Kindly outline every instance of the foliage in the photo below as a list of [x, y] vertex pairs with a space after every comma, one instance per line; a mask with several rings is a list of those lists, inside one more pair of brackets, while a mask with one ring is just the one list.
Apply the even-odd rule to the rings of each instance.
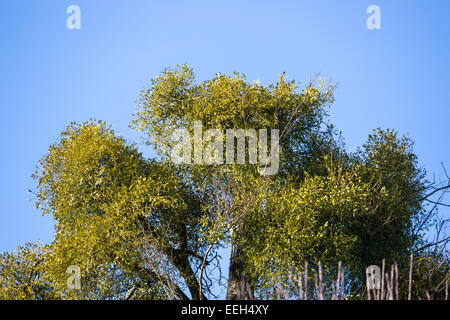
[[56, 299], [60, 297], [54, 288], [53, 283], [45, 278], [44, 255], [48, 247], [44, 247], [34, 244], [28, 243], [24, 246], [20, 246], [13, 253], [2, 253], [0, 256], [0, 300], [21, 300], [44, 299]]
[[[1, 298], [32, 299], [60, 298], [71, 299], [198, 299], [213, 297], [213, 270], [219, 267], [217, 249], [228, 245], [232, 249], [228, 282], [228, 298], [235, 298], [242, 278], [250, 290], [245, 297], [265, 297], [275, 282], [287, 288], [291, 277], [304, 271], [304, 262], [311, 262], [313, 274], [318, 272], [317, 262], [321, 261], [324, 274], [334, 274], [339, 260], [345, 265], [347, 296], [363, 296], [365, 268], [384, 259], [389, 264], [407, 265], [409, 253], [423, 244], [421, 223], [426, 209], [423, 203], [426, 190], [425, 172], [418, 165], [409, 139], [389, 130], [376, 129], [358, 152], [348, 153], [332, 125], [327, 122], [327, 108], [334, 100], [334, 87], [321, 80], [314, 81], [302, 88], [282, 74], [276, 84], [264, 86], [246, 82], [245, 76], [236, 73], [231, 76], [219, 75], [197, 84], [193, 72], [187, 65], [167, 70], [154, 79], [150, 88], [143, 91], [132, 126], [147, 135], [146, 142], [158, 152], [158, 159], [147, 159], [103, 122], [72, 123], [62, 132], [60, 140], [50, 146], [33, 176], [37, 181], [37, 207], [55, 219], [55, 239], [50, 245], [40, 249], [32, 245], [19, 249], [19, 254], [3, 254], [1, 258]], [[280, 169], [277, 175], [261, 176], [259, 164], [208, 165], [200, 164], [174, 164], [169, 155], [175, 143], [171, 136], [176, 129], [184, 129], [192, 136], [196, 121], [202, 122], [203, 129], [280, 129]], [[81, 290], [68, 290], [66, 269], [71, 265], [79, 265], [82, 276]], [[424, 261], [444, 261], [446, 256], [430, 255]], [[419, 278], [427, 273], [420, 263], [417, 268]], [[449, 274], [439, 271], [435, 283]], [[331, 282], [331, 277], [325, 276], [324, 282]]]

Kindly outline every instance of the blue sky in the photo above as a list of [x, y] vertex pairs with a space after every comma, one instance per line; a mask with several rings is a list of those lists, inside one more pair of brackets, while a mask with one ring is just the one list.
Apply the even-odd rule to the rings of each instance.
[[[163, 68], [187, 63], [193, 67], [199, 81], [210, 78], [216, 73], [242, 72], [251, 81], [259, 79], [263, 83], [275, 82], [282, 71], [303, 84], [317, 73], [339, 84], [336, 94], [336, 101], [331, 110], [331, 120], [342, 132], [350, 151], [365, 142], [373, 127], [393, 128], [413, 138], [420, 164], [437, 177], [444, 177], [440, 163], [444, 162], [450, 171], [450, 152], [448, 140], [450, 109], [448, 96], [450, 80], [450, 23], [448, 16], [450, 1], [375, 0], [309, 1], [219, 1], [70, 0], [2, 0], [0, 6], [0, 91], [2, 155], [0, 159], [1, 178], [0, 251], [9, 251], [26, 242], [51, 241], [53, 237], [53, 222], [35, 209], [26, 190], [36, 188], [31, 176], [36, 164], [66, 125], [73, 121], [81, 122], [93, 118], [108, 122], [128, 140], [140, 142], [140, 135], [128, 128], [140, 90], [148, 86], [150, 78], [157, 75]], [[366, 26], [366, 8], [373, 3], [381, 8], [381, 30], [368, 30]], [[81, 30], [66, 29], [66, 8], [73, 3], [81, 8]], [[142, 146], [148, 156], [152, 151]]]

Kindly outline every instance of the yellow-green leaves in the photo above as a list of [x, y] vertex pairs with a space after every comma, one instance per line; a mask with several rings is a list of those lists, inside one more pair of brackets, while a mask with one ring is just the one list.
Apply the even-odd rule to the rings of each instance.
[[295, 140], [308, 134], [318, 129], [326, 113], [326, 106], [333, 101], [332, 86], [325, 86], [323, 81], [317, 86], [311, 84], [301, 91], [299, 86], [293, 81], [288, 81], [284, 75], [280, 75], [280, 80], [274, 85], [263, 86], [257, 83], [247, 83], [244, 75], [235, 73], [231, 76], [218, 74], [213, 78], [200, 83], [195, 83], [193, 70], [184, 65], [173, 69], [166, 69], [160, 76], [153, 79], [151, 88], [142, 92], [138, 111], [135, 115], [133, 126], [149, 135], [148, 142], [156, 148], [162, 156], [168, 157], [174, 142], [170, 139], [174, 129], [186, 129], [191, 135], [195, 121], [201, 121], [205, 130], [211, 128], [222, 130], [229, 129], [278, 129], [285, 134], [283, 147], [293, 151]]
[[[393, 131], [376, 131], [358, 153], [349, 154], [331, 125], [326, 123], [327, 107], [334, 100], [333, 87], [321, 81], [301, 87], [282, 74], [277, 83], [265, 86], [247, 82], [246, 77], [235, 72], [232, 76], [220, 75], [197, 84], [192, 70], [187, 65], [165, 70], [152, 81], [151, 87], [142, 93], [133, 126], [148, 135], [148, 141], [160, 154], [160, 160], [145, 159], [135, 146], [130, 144], [102, 122], [71, 123], [62, 133], [60, 140], [53, 144], [39, 164], [34, 176], [37, 181], [37, 207], [55, 218], [55, 239], [45, 250], [31, 246], [19, 249], [19, 253], [0, 255], [0, 298], [42, 298], [46, 297], [100, 299], [184, 298], [188, 289], [192, 297], [200, 298], [200, 280], [204, 294], [209, 282], [198, 277], [202, 265], [206, 274], [218, 247], [231, 243], [236, 250], [231, 272], [240, 283], [243, 274], [253, 288], [264, 290], [276, 282], [287, 288], [288, 277], [302, 270], [305, 260], [313, 264], [320, 260], [325, 271], [331, 271], [342, 260], [349, 277], [355, 281], [364, 276], [365, 266], [378, 263], [385, 257], [390, 264], [402, 256], [416, 239], [412, 232], [413, 220], [423, 212], [419, 199], [423, 190], [423, 177], [407, 139], [399, 139]], [[171, 138], [175, 129], [184, 129], [192, 137], [197, 121], [202, 122], [203, 130], [214, 129], [221, 133], [228, 129], [278, 129], [280, 134], [280, 169], [276, 175], [260, 176], [257, 164], [174, 164], [169, 156], [174, 143]], [[81, 289], [67, 287], [67, 269], [75, 265], [81, 276]]]
[[[102, 123], [89, 122], [80, 125], [76, 124], [69, 126], [63, 134], [61, 140], [50, 148], [48, 153], [41, 162], [34, 176], [38, 179], [38, 204], [45, 212], [53, 214], [56, 221], [56, 235], [47, 258], [48, 272], [56, 282], [56, 289], [66, 297], [92, 298], [120, 296], [123, 292], [136, 286], [147, 288], [149, 296], [162, 283], [166, 284], [169, 280], [164, 276], [151, 274], [153, 268], [148, 265], [148, 258], [153, 255], [170, 254], [171, 250], [185, 244], [194, 252], [200, 247], [197, 233], [200, 206], [170, 164], [161, 164], [151, 160], [144, 159], [140, 153]], [[67, 276], [65, 271], [69, 265], [75, 265], [80, 268], [82, 276], [82, 289], [78, 291], [68, 290], [66, 284]], [[149, 269], [149, 278], [143, 277], [143, 269]]]
[[28, 243], [24, 246], [19, 247], [13, 252], [0, 254], [0, 300], [19, 300], [52, 299], [56, 299], [60, 297], [58, 293], [54, 289], [54, 282], [46, 276], [45, 256], [48, 249], [49, 248], [34, 244]]

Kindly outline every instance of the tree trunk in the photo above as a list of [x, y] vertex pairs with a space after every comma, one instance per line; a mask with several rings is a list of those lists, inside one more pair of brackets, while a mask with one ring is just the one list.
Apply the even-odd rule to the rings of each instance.
[[231, 250], [230, 261], [228, 279], [228, 283], [226, 299], [229, 300], [245, 300], [252, 299], [253, 297], [251, 286], [247, 279], [243, 270], [242, 256], [240, 246], [232, 243]]

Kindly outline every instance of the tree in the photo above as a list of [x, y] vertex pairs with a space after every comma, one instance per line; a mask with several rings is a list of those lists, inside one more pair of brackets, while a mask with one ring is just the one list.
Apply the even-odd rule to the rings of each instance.
[[[231, 254], [227, 283], [227, 299], [266, 297], [274, 285], [287, 286], [292, 276], [305, 271], [303, 263], [308, 262], [318, 273], [318, 261], [326, 274], [335, 272], [339, 260], [345, 265], [348, 295], [363, 294], [365, 268], [384, 259], [390, 263], [407, 261], [411, 251], [424, 245], [421, 234], [428, 218], [424, 204], [429, 197], [424, 171], [419, 168], [409, 139], [399, 137], [394, 131], [377, 129], [369, 138], [367, 143], [356, 153], [349, 153], [327, 118], [327, 108], [333, 101], [333, 86], [319, 80], [301, 88], [282, 74], [276, 84], [267, 86], [246, 82], [245, 76], [236, 73], [232, 76], [219, 75], [209, 80], [197, 84], [192, 70], [185, 65], [162, 72], [141, 95], [138, 111], [131, 126], [147, 135], [147, 142], [159, 155], [154, 159], [147, 159], [103, 122], [73, 123], [67, 127], [39, 164], [34, 176], [37, 181], [37, 207], [54, 217], [56, 224], [56, 237], [43, 254], [45, 277], [61, 298], [108, 299], [197, 299], [215, 298], [211, 289], [220, 282], [214, 277], [220, 269], [218, 248], [230, 246]], [[275, 175], [264, 174], [270, 163], [251, 161], [251, 137], [244, 138], [246, 160], [240, 164], [203, 161], [211, 154], [239, 158], [239, 137], [233, 135], [231, 149], [210, 149], [211, 144], [220, 141], [217, 135], [197, 141], [183, 140], [188, 152], [184, 162], [173, 161], [172, 152], [180, 143], [173, 134], [183, 129], [186, 137], [195, 137], [201, 123], [201, 135], [210, 128], [226, 136], [226, 129], [242, 130], [279, 129], [279, 142], [274, 135], [269, 137], [267, 149], [259, 149], [273, 154], [279, 150], [279, 167]], [[66, 269], [72, 265], [79, 266], [82, 276], [81, 290], [68, 290]], [[448, 278], [448, 271], [440, 275]]]

